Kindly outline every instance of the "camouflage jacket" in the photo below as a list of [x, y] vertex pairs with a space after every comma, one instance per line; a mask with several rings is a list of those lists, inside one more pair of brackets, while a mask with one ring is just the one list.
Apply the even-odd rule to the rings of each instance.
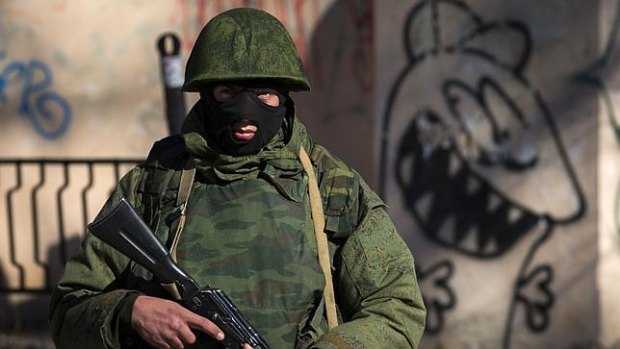
[[[178, 263], [203, 286], [208, 284], [223, 289], [274, 348], [416, 348], [424, 328], [425, 310], [415, 276], [411, 253], [394, 228], [380, 199], [371, 191], [358, 174], [311, 140], [302, 124], [292, 116], [287, 118], [287, 126], [276, 139], [257, 155], [236, 158], [220, 154], [212, 148], [200, 121], [200, 113], [194, 108], [184, 126], [184, 150], [196, 167], [197, 173], [188, 204], [187, 219], [177, 250]], [[58, 348], [105, 348], [146, 347], [131, 329], [130, 316], [133, 302], [140, 293], [167, 297], [148, 272], [88, 233], [80, 251], [67, 263], [65, 272], [52, 295], [50, 316], [53, 338]], [[123, 196], [141, 212], [163, 243], [168, 242], [170, 226], [169, 216], [173, 214], [180, 172], [162, 161], [147, 161], [124, 176], [99, 214], [106, 214]], [[300, 147], [304, 147], [312, 159], [324, 204], [326, 227], [332, 254], [334, 284], [341, 325], [328, 332], [321, 302], [324, 282], [319, 265], [307, 191], [308, 181], [297, 157]]]

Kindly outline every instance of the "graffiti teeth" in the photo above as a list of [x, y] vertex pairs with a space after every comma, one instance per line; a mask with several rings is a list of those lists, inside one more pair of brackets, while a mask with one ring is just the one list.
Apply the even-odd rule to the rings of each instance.
[[431, 192], [427, 192], [416, 201], [415, 208], [416, 210], [419, 214], [424, 220], [427, 220], [431, 211], [433, 199], [433, 195]]
[[495, 255], [499, 250], [497, 243], [494, 239], [490, 239], [484, 243], [481, 247], [481, 251], [483, 255]]
[[455, 220], [453, 216], [451, 216], [442, 224], [438, 230], [437, 238], [442, 241], [449, 243], [451, 243], [456, 238], [454, 237], [455, 231]]
[[510, 208], [508, 215], [508, 222], [511, 224], [513, 224], [523, 217], [524, 214], [525, 213], [520, 210], [515, 208]]
[[468, 195], [473, 195], [478, 192], [481, 186], [481, 184], [479, 180], [472, 176], [471, 176], [467, 178], [466, 191]]
[[493, 212], [501, 205], [503, 201], [499, 196], [491, 194], [488, 199], [488, 204], [487, 208], [488, 212]]
[[462, 163], [460, 159], [456, 156], [453, 154], [449, 157], [448, 172], [449, 177], [455, 177], [461, 171], [462, 167]]
[[465, 235], [462, 239], [460, 243], [461, 248], [467, 251], [471, 252], [475, 252], [479, 250], [478, 245], [478, 238], [477, 229], [473, 228], [471, 228]]

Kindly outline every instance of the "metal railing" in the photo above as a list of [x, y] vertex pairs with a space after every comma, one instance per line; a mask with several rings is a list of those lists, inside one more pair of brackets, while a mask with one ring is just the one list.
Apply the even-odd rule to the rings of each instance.
[[35, 160], [13, 159], [0, 159], [0, 293], [48, 293], [60, 276], [65, 263], [75, 251], [87, 224], [92, 220], [123, 174], [144, 159], [45, 159]]

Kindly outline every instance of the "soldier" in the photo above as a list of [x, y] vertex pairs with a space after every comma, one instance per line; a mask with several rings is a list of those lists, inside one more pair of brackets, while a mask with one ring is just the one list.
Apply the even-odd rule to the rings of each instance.
[[[282, 24], [264, 11], [244, 8], [227, 11], [212, 19], [200, 33], [187, 64], [184, 91], [199, 92], [201, 97], [186, 118], [181, 135], [156, 142], [147, 160], [124, 176], [99, 214], [104, 216], [124, 197], [143, 217], [160, 240], [173, 250], [178, 264], [201, 284], [222, 288], [273, 348], [416, 348], [424, 329], [425, 310], [416, 280], [412, 255], [394, 228], [383, 203], [355, 171], [313, 141], [296, 115], [290, 92], [310, 89], [292, 40]], [[65, 273], [52, 294], [50, 318], [53, 338], [59, 348], [87, 347], [91, 348], [154, 347], [160, 348], [215, 347], [224, 334], [211, 322], [178, 305], [150, 273], [89, 233], [79, 253], [67, 263]], [[318, 253], [326, 248], [332, 265], [321, 269]], [[319, 204], [312, 205], [311, 192], [318, 193]], [[330, 240], [322, 247], [321, 236]], [[336, 297], [327, 297], [333, 289]]]

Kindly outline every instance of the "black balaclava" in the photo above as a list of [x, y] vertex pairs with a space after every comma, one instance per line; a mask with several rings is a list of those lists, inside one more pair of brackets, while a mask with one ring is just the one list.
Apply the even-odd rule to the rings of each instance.
[[[287, 98], [286, 93], [279, 92], [280, 104], [275, 107], [268, 105], [261, 101], [253, 91], [244, 89], [236, 96], [227, 101], [220, 102], [214, 99], [212, 88], [207, 93], [201, 94], [201, 102], [206, 108], [208, 114], [206, 119], [207, 132], [213, 137], [222, 151], [230, 155], [237, 156], [256, 154], [277, 134], [283, 122], [286, 111], [284, 104]], [[233, 124], [247, 119], [259, 128], [251, 140], [245, 141], [238, 141], [233, 138]]]

